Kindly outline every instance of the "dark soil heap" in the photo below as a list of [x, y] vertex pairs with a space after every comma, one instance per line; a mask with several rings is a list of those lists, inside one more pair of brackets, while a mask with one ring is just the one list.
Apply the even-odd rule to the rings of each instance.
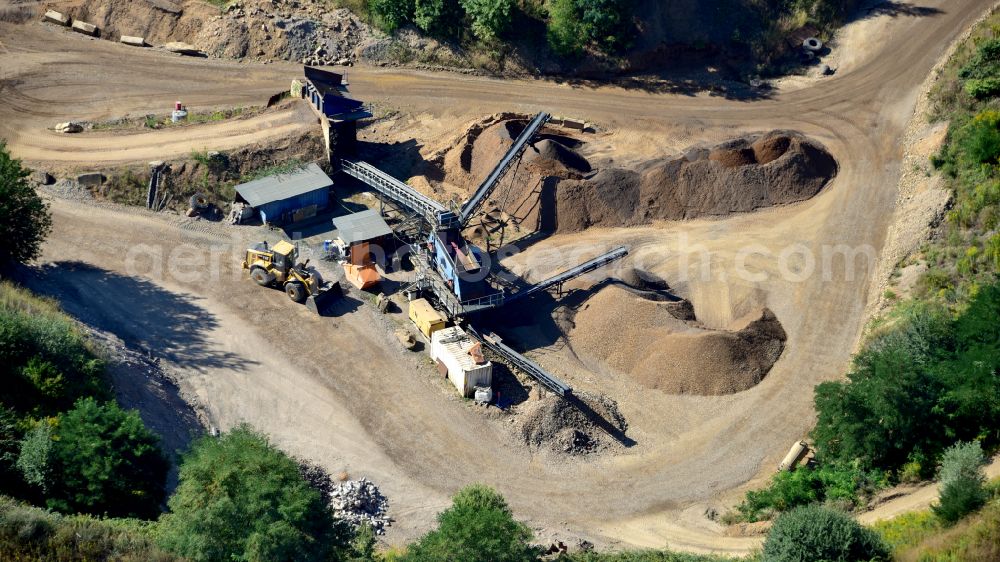
[[647, 224], [655, 220], [674, 220], [722, 216], [806, 200], [817, 194], [837, 173], [837, 162], [822, 146], [794, 132], [778, 131], [763, 135], [755, 135], [730, 141], [710, 149], [693, 149], [679, 159], [649, 161], [637, 171], [618, 169], [604, 169], [588, 179], [561, 181], [557, 189], [555, 222], [559, 232], [581, 231], [592, 226], [613, 227]]

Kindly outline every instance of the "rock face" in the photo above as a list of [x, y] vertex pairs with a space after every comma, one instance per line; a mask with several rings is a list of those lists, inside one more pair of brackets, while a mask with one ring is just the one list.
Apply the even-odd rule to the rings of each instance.
[[821, 145], [793, 132], [777, 131], [772, 133], [741, 138], [710, 148], [696, 148], [677, 159], [649, 161], [637, 170], [611, 168], [602, 170], [589, 179], [561, 182], [557, 188], [555, 221], [559, 232], [578, 231], [594, 226], [611, 227], [647, 224], [655, 220], [678, 220], [702, 217], [717, 217], [800, 201], [814, 197], [837, 173], [837, 163]]

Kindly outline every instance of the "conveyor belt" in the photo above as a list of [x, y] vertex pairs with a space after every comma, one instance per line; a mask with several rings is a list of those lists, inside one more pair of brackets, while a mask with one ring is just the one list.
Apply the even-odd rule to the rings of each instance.
[[566, 398], [572, 395], [572, 388], [546, 371], [537, 364], [504, 344], [500, 338], [494, 332], [482, 337], [470, 324], [466, 329], [472, 336], [481, 341], [483, 345], [511, 363], [514, 367], [535, 379], [544, 386], [561, 397]]
[[528, 124], [507, 152], [494, 169], [481, 184], [473, 195], [462, 206], [459, 216], [459, 223], [464, 226], [475, 213], [499, 183], [516, 161], [533, 137], [550, 118], [548, 113], [540, 112]]
[[527, 289], [507, 296], [504, 301], [504, 305], [517, 300], [545, 290], [553, 286], [559, 285], [579, 276], [583, 275], [618, 260], [623, 258], [628, 255], [628, 249], [623, 246], [595, 258], [561, 273], [551, 277], [532, 286]]
[[423, 216], [428, 223], [439, 229], [447, 229], [457, 227], [459, 223], [455, 214], [439, 203], [417, 191], [408, 185], [364, 162], [356, 162], [344, 159], [341, 162], [341, 168], [344, 172], [368, 185], [395, 203], [403, 206]]

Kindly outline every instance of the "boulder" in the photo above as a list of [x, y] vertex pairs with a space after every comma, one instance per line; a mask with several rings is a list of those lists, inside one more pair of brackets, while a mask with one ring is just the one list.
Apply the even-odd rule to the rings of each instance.
[[32, 179], [37, 183], [41, 185], [49, 185], [53, 184], [55, 180], [53, 176], [47, 172], [39, 170], [32, 173]]
[[143, 37], [132, 36], [122, 35], [120, 38], [120, 42], [127, 45], [132, 46], [141, 47], [145, 47], [146, 43]]
[[72, 22], [72, 30], [83, 34], [96, 37], [98, 34], [98, 29], [96, 25], [81, 21], [77, 20]]
[[71, 21], [70, 17], [67, 15], [53, 10], [49, 10], [44, 13], [43, 20], [57, 25], [64, 26], [69, 26]]
[[163, 45], [163, 48], [169, 51], [183, 55], [194, 56], [204, 56], [204, 53], [196, 47], [187, 43], [181, 42], [170, 42]]
[[99, 187], [104, 182], [104, 177], [102, 173], [98, 172], [91, 172], [78, 175], [77, 180], [80, 185], [86, 187]]
[[78, 133], [83, 131], [83, 127], [82, 124], [75, 122], [63, 122], [65, 123], [60, 123], [55, 126], [55, 131], [63, 133]]

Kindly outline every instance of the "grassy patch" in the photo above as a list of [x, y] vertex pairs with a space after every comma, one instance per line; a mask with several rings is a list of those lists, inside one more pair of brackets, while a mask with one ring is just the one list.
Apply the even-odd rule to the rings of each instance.
[[179, 559], [162, 551], [155, 546], [152, 536], [153, 524], [133, 519], [104, 519], [82, 515], [64, 516], [42, 509], [28, 506], [6, 497], [0, 496], [0, 559], [12, 562], [23, 562], [43, 560], [49, 562], [78, 562], [129, 561], [167, 562]]

